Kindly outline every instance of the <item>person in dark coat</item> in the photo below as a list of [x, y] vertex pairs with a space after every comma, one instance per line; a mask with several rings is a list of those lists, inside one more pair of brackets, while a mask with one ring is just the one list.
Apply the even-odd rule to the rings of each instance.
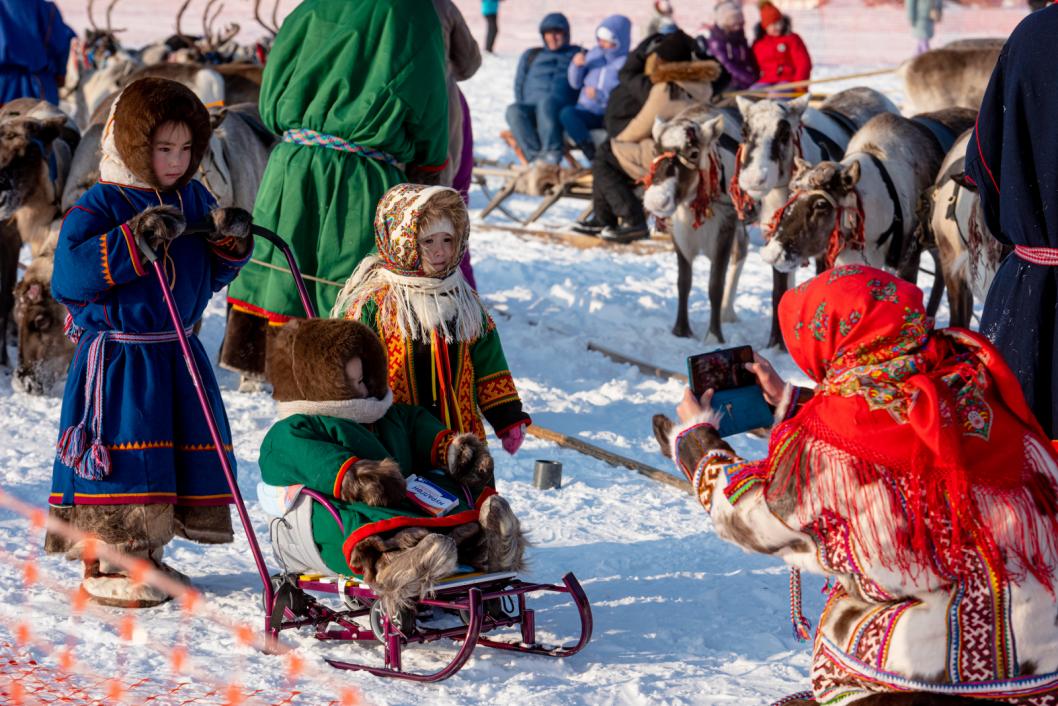
[[1058, 383], [1054, 374], [1058, 367], [1058, 194], [1058, 139], [1053, 128], [1058, 116], [1058, 91], [1052, 64], [1054, 38], [1058, 35], [1058, 7], [1051, 6], [1023, 18], [1002, 49], [981, 106], [975, 131], [966, 153], [966, 174], [976, 182], [989, 228], [998, 239], [1014, 247], [1014, 253], [1003, 261], [987, 294], [980, 329], [993, 341], [1019, 379], [1027, 401], [1050, 438], [1058, 438]]
[[0, 0], [0, 105], [22, 97], [40, 98], [54, 104], [58, 104], [58, 87], [65, 75], [70, 43], [76, 34], [64, 23], [58, 8], [52, 3], [42, 0]]
[[739, 0], [722, 0], [714, 8], [714, 25], [708, 32], [709, 51], [724, 67], [732, 75], [732, 81], [728, 88], [732, 90], [744, 90], [755, 84], [759, 80], [760, 72], [755, 56], [748, 43], [745, 33], [745, 20]]
[[519, 146], [529, 161], [539, 160], [558, 165], [562, 155], [562, 128], [559, 115], [563, 108], [576, 103], [577, 91], [570, 86], [566, 76], [572, 57], [582, 51], [579, 46], [570, 44], [570, 28], [567, 18], [562, 13], [550, 13], [544, 17], [539, 27], [544, 46], [529, 48], [520, 58], [515, 77], [515, 102], [508, 107], [506, 113], [507, 122]]
[[[683, 62], [711, 58], [704, 46], [704, 39], [700, 42], [678, 29], [666, 34], [654, 34], [643, 40], [628, 56], [619, 74], [619, 85], [611, 92], [604, 116], [604, 126], [610, 139], [617, 137], [640, 112], [646, 103], [654, 84], [646, 69], [649, 56], [656, 55], [662, 62]], [[647, 237], [646, 219], [642, 204], [635, 192], [635, 182], [625, 171], [615, 155], [609, 139], [597, 149], [592, 166], [594, 212], [590, 218], [578, 222], [573, 226], [576, 232], [594, 235], [606, 233], [607, 239], [623, 242]], [[731, 81], [726, 69], [713, 84], [714, 93], [718, 92]]]

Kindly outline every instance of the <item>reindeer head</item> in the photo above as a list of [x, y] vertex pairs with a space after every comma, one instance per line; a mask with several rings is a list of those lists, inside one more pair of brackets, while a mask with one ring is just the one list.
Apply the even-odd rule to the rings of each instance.
[[768, 191], [786, 186], [790, 181], [797, 152], [795, 140], [800, 131], [802, 116], [808, 105], [808, 95], [788, 102], [765, 100], [754, 102], [742, 97], [737, 98], [738, 107], [743, 117], [743, 145], [739, 178], [739, 187], [755, 199], [760, 199]]
[[657, 217], [666, 218], [672, 216], [679, 205], [695, 198], [700, 169], [708, 169], [710, 154], [723, 129], [723, 116], [715, 115], [701, 121], [688, 117], [677, 117], [668, 121], [657, 118], [652, 130], [656, 156], [651, 166], [650, 182], [644, 194], [644, 207]]
[[50, 296], [51, 258], [37, 258], [31, 265], [22, 281], [16, 286], [14, 318], [18, 327], [18, 363], [13, 380], [15, 387], [27, 394], [41, 395], [49, 393], [58, 381], [64, 377], [74, 352], [74, 347], [64, 334], [65, 308]]
[[49, 176], [49, 155], [53, 141], [59, 137], [66, 122], [65, 117], [56, 117], [43, 119], [20, 117], [0, 122], [0, 219], [9, 219], [36, 193], [51, 193], [52, 188]]
[[795, 164], [794, 177], [790, 184], [793, 194], [786, 206], [775, 215], [770, 240], [761, 251], [762, 258], [781, 272], [789, 272], [808, 261], [827, 252], [831, 235], [840, 216], [839, 207], [853, 192], [860, 177], [860, 162], [853, 161], [848, 166], [834, 162], [823, 162], [813, 167], [799, 157]]

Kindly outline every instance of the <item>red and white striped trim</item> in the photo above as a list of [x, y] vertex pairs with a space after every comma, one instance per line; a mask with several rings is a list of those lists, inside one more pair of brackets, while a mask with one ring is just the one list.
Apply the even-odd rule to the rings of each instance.
[[1019, 245], [1015, 245], [1014, 252], [1020, 259], [1034, 264], [1048, 266], [1058, 266], [1058, 248], [1040, 247], [1034, 247]]

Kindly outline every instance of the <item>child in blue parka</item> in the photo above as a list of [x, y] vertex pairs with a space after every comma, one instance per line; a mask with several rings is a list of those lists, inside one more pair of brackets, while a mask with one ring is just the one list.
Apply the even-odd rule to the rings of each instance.
[[[199, 99], [183, 85], [156, 77], [133, 81], [116, 99], [103, 132], [99, 182], [84, 194], [64, 217], [54, 258], [52, 293], [69, 310], [68, 330], [77, 343], [65, 386], [49, 506], [50, 512], [115, 549], [148, 562], [175, 578], [185, 578], [161, 562], [163, 547], [176, 535], [207, 544], [233, 541], [229, 504], [233, 502], [154, 269], [142, 257], [136, 240], [144, 240], [158, 254], [195, 359], [232, 468], [231, 435], [208, 354], [192, 330], [213, 295], [232, 280], [251, 255], [250, 214], [238, 208], [219, 209], [207, 189], [193, 178], [211, 137], [210, 115]], [[133, 580], [122, 568], [84, 550], [83, 544], [48, 532], [46, 550], [84, 561], [83, 593], [102, 605], [132, 608], [149, 607], [168, 600], [168, 594]], [[183, 235], [186, 223], [209, 223], [207, 235]]]
[[618, 72], [624, 64], [630, 48], [631, 32], [631, 21], [623, 15], [611, 15], [602, 21], [596, 30], [597, 46], [586, 52], [581, 52], [574, 56], [568, 68], [568, 80], [571, 87], [580, 91], [576, 106], [568, 106], [561, 111], [560, 119], [566, 133], [590, 161], [594, 158], [595, 148], [589, 131], [603, 127], [603, 118], [610, 93], [618, 84]]

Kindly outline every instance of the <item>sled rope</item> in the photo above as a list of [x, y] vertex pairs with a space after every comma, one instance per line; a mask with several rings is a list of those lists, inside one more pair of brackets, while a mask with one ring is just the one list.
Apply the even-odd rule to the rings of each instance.
[[890, 74], [899, 71], [899, 66], [850, 74], [768, 85], [757, 89], [750, 89], [723, 94], [725, 97], [742, 96], [764, 96], [773, 91], [791, 88], [797, 88], [826, 83], [830, 83]]
[[[288, 267], [281, 266], [266, 262], [252, 257], [249, 261], [260, 266], [289, 274], [292, 274]], [[303, 279], [322, 284], [339, 287], [344, 287], [344, 283], [317, 277], [306, 274], [301, 274]]]
[[378, 149], [357, 144], [336, 136], [307, 129], [299, 128], [285, 131], [282, 136], [282, 141], [300, 145], [322, 147], [333, 150], [357, 155], [385, 162], [398, 169], [403, 170], [405, 165], [390, 154]]

